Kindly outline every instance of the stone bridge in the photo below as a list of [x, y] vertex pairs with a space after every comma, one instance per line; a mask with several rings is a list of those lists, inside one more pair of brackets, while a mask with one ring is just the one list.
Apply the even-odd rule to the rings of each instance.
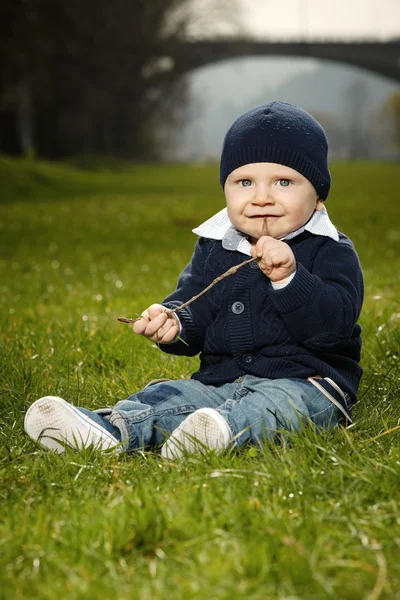
[[289, 56], [318, 58], [324, 60], [335, 61], [359, 67], [391, 79], [400, 83], [400, 39], [383, 42], [379, 41], [295, 41], [262, 41], [229, 39], [223, 40], [210, 40], [187, 41], [170, 44], [168, 48], [168, 56], [164, 56], [164, 64], [168, 70], [173, 68], [182, 73], [219, 61], [240, 57], [261, 56]]

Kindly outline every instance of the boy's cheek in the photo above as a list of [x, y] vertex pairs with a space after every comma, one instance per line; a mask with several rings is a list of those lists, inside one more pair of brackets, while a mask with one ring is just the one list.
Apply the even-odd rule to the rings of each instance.
[[232, 210], [228, 202], [227, 205], [227, 212], [228, 216], [231, 221], [234, 219], [234, 215]]

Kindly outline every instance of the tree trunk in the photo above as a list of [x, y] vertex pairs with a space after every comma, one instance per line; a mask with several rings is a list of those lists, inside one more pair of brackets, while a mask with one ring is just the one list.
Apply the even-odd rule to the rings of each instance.
[[16, 106], [12, 106], [0, 112], [0, 152], [16, 156], [22, 155], [23, 151], [21, 144], [21, 141], [18, 130], [18, 112]]

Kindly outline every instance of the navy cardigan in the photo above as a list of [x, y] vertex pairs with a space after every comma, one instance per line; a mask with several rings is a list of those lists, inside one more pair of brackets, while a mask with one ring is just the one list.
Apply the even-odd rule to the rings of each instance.
[[[296, 257], [296, 274], [290, 283], [282, 289], [274, 290], [267, 276], [263, 274], [255, 261], [241, 268], [234, 274], [217, 283], [212, 289], [178, 313], [183, 328], [181, 335], [186, 344], [180, 341], [159, 345], [162, 350], [170, 354], [193, 356], [200, 352], [200, 369], [191, 376], [205, 384], [218, 385], [233, 381], [246, 373], [265, 378], [304, 378], [317, 375], [332, 378], [355, 402], [362, 370], [359, 364], [361, 347], [361, 328], [357, 323], [363, 300], [363, 278], [360, 264], [352, 242], [339, 232], [339, 242], [327, 237], [305, 232], [287, 242]], [[173, 307], [180, 305], [202, 290], [226, 270], [244, 260], [243, 253], [223, 249], [221, 241], [199, 238], [190, 262], [179, 277], [176, 290], [164, 300], [163, 305]]]

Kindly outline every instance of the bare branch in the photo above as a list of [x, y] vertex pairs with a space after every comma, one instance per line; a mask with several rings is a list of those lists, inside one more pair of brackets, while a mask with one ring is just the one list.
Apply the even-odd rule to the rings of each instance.
[[[211, 283], [198, 294], [194, 296], [186, 302], [179, 306], [172, 309], [166, 309], [166, 314], [173, 314], [186, 307], [196, 300], [208, 291], [215, 285], [222, 280], [229, 276], [234, 274], [242, 267], [248, 264], [254, 260], [254, 258], [249, 258], [237, 265], [232, 267], [218, 277], [214, 279]], [[140, 316], [141, 317], [134, 318], [118, 317], [119, 321], [127, 323], [132, 323], [142, 319], [144, 317]], [[261, 236], [267, 235], [267, 221], [264, 216]]]
[[[229, 269], [218, 277], [198, 294], [194, 296], [189, 300], [181, 305], [172, 309], [166, 309], [165, 314], [173, 314], [186, 307], [196, 300], [208, 291], [215, 285], [222, 280], [231, 275], [237, 272], [237, 270], [253, 261], [255, 258], [250, 258], [235, 266]], [[141, 315], [140, 317], [134, 318], [118, 317], [119, 321], [127, 323], [132, 323], [142, 319]]]

